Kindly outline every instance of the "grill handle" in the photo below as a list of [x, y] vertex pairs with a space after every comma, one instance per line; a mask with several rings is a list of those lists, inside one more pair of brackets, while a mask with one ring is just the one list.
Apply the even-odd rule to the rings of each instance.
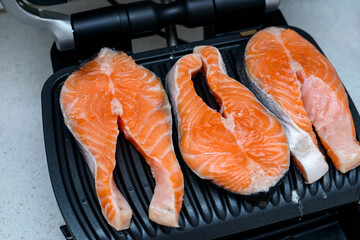
[[141, 1], [132, 3], [116, 5], [74, 14], [70, 16], [52, 12], [37, 9], [29, 5], [25, 0], [1, 0], [5, 8], [9, 13], [20, 21], [30, 26], [51, 31], [55, 35], [55, 40], [58, 50], [62, 51], [71, 49], [92, 48], [102, 46], [120, 46], [131, 39], [156, 34], [162, 28], [168, 25], [175, 24], [179, 24], [188, 27], [196, 27], [225, 21], [229, 16], [233, 16], [245, 14], [264, 14], [262, 13], [276, 10], [281, 0], [179, 0], [166, 4], [160, 4], [149, 1]]
[[76, 48], [88, 47], [91, 45], [103, 44], [111, 46], [122, 41], [127, 38], [131, 39], [155, 34], [167, 25], [178, 24], [188, 27], [196, 27], [211, 24], [220, 21], [225, 21], [229, 16], [245, 14], [262, 14], [265, 12], [276, 10], [281, 0], [178, 0], [167, 4], [160, 4], [150, 1], [143, 1], [126, 4], [122, 4], [75, 14], [71, 15], [71, 20], [74, 32], [74, 36]]
[[64, 14], [41, 9], [36, 8], [34, 5], [30, 4], [26, 1], [22, 0], [0, 0], [3, 6], [10, 15], [22, 23], [31, 27], [50, 31], [54, 36], [56, 45], [58, 49], [62, 51], [67, 50], [73, 49], [75, 45], [72, 26], [71, 25], [70, 18], [68, 15]]

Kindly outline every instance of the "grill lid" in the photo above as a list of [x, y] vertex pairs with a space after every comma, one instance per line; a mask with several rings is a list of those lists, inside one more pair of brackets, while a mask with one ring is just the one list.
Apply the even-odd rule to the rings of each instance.
[[[99, 206], [94, 187], [94, 181], [73, 137], [64, 124], [59, 104], [59, 94], [63, 83], [67, 77], [75, 68], [75, 66], [60, 70], [49, 78], [43, 87], [42, 96], [42, 103], [44, 134], [49, 171], [54, 192], [60, 209], [72, 235], [77, 239], [163, 239], [167, 238], [176, 239], [211, 239], [242, 232], [276, 223], [334, 207], [358, 201], [360, 196], [359, 173], [359, 168], [352, 170], [346, 174], [342, 174], [336, 170], [328, 156], [329, 171], [322, 179], [310, 185], [305, 184], [303, 179], [296, 167], [291, 164], [289, 173], [272, 195], [269, 201], [264, 199], [254, 202], [224, 190], [207, 181], [199, 179], [186, 165], [179, 152], [175, 125], [173, 136], [175, 151], [184, 174], [185, 193], [183, 206], [179, 220], [180, 228], [171, 228], [157, 225], [148, 219], [148, 207], [153, 194], [154, 184], [150, 169], [143, 158], [129, 142], [120, 134], [117, 145], [116, 157], [117, 163], [114, 173], [115, 182], [133, 210], [133, 218], [130, 229], [118, 232], [109, 226], [103, 217]], [[192, 52], [193, 47], [200, 45], [212, 45], [218, 47], [224, 59], [229, 76], [241, 81], [236, 72], [236, 56], [245, 46], [248, 38], [241, 38], [235, 34], [204, 41], [136, 54], [132, 56], [137, 62], [157, 74], [162, 81], [170, 68], [181, 56]], [[210, 93], [202, 76], [198, 75], [194, 84], [197, 92], [211, 107], [216, 108], [216, 103]], [[349, 96], [349, 102], [358, 137], [360, 129], [360, 117], [352, 101]], [[300, 29], [292, 28], [312, 43], [318, 47], [312, 38]], [[324, 148], [320, 145], [320, 149], [325, 153]]]

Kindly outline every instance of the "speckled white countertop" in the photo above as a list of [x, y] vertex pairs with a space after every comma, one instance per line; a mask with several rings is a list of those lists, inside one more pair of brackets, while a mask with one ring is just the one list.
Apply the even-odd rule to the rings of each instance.
[[[50, 50], [53, 40], [51, 34], [28, 28], [12, 18], [6, 13], [0, 10], [0, 239], [64, 239], [59, 227], [64, 223], [53, 193], [48, 172], [43, 139], [40, 96], [42, 87], [45, 81], [52, 73], [50, 58]], [[300, 27], [312, 35], [335, 67], [359, 110], [360, 108], [360, 81], [358, 73], [360, 69], [360, 1], [356, 0], [339, 1], [335, 0], [283, 0], [280, 7], [285, 17], [290, 25]], [[147, 42], [156, 46], [157, 37]]]

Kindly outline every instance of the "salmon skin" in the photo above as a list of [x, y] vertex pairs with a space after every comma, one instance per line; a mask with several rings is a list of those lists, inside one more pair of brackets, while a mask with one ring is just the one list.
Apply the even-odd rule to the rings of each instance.
[[117, 52], [107, 48], [103, 48], [94, 60], [89, 62], [79, 70], [71, 74], [65, 82], [61, 90], [60, 101], [62, 111], [66, 125], [76, 139], [94, 178], [96, 191], [103, 215], [109, 224], [117, 230], [129, 228], [132, 212], [129, 205], [116, 186], [113, 179], [113, 172], [116, 162], [115, 156], [117, 137], [120, 129], [128, 140], [132, 142], [148, 163], [156, 182], [154, 194], [149, 207], [149, 218], [156, 223], [173, 227], [178, 227], [178, 219], [182, 204], [184, 191], [183, 176], [174, 152], [172, 141], [172, 122], [170, 106], [165, 92], [159, 79], [150, 71], [136, 64], [134, 60], [122, 52]]
[[[266, 192], [272, 187], [276, 185], [289, 169], [289, 151], [285, 133], [279, 121], [265, 108], [261, 104], [250, 91], [237, 81], [228, 76], [220, 53], [215, 47], [207, 46], [199, 46], [194, 49], [194, 53], [185, 56], [178, 60], [166, 77], [166, 86], [177, 124], [180, 151], [186, 163], [200, 178], [211, 180], [216, 184], [232, 192], [245, 195], [251, 195]], [[197, 95], [191, 78], [197, 74], [201, 69], [210, 89], [221, 108], [219, 113], [212, 109]]]
[[313, 182], [326, 173], [328, 167], [317, 149], [317, 139], [312, 127], [313, 126], [333, 163], [338, 170], [344, 173], [360, 165], [360, 146], [356, 139], [356, 134], [352, 117], [349, 109], [348, 98], [340, 79], [331, 63], [310, 43], [293, 30], [273, 27], [257, 32], [248, 43], [243, 57], [245, 61], [244, 66], [240, 66], [240, 71], [246, 71], [247, 85], [251, 87], [264, 105], [276, 115], [282, 122], [287, 132], [291, 151], [295, 158], [297, 166], [309, 183]]

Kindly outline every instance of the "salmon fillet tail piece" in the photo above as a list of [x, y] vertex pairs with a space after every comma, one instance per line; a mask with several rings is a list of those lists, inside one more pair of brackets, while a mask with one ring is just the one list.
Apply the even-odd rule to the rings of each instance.
[[[356, 139], [356, 134], [351, 114], [349, 109], [347, 95], [339, 77], [330, 62], [310, 43], [293, 30], [273, 27], [258, 32], [248, 42], [245, 53], [246, 71], [250, 81], [247, 83], [254, 89], [261, 100], [282, 122], [287, 131], [291, 151], [304, 176], [309, 178], [310, 173], [306, 168], [305, 162], [311, 164], [318, 176], [326, 172], [328, 168], [320, 157], [320, 153], [314, 153], [317, 142], [311, 126], [314, 126], [317, 133], [329, 156], [338, 170], [344, 173], [360, 165], [360, 146]], [[304, 156], [307, 160], [299, 157], [297, 151], [304, 152], [308, 155], [312, 152], [311, 157]], [[302, 131], [302, 137], [296, 137], [293, 133]], [[309, 149], [311, 138], [314, 145]], [[303, 138], [303, 144], [296, 143]], [[308, 132], [308, 137], [303, 135]]]
[[[194, 49], [194, 54], [187, 55], [178, 60], [166, 77], [166, 85], [177, 123], [180, 150], [185, 161], [192, 170], [201, 178], [211, 180], [216, 184], [232, 192], [247, 195], [268, 191], [271, 187], [275, 186], [288, 170], [289, 166], [289, 152], [285, 133], [279, 121], [258, 102], [253, 94], [237, 81], [227, 76], [223, 60], [219, 52], [216, 48], [208, 46], [201, 46]], [[196, 93], [191, 78], [202, 69], [209, 87], [221, 107], [220, 113], [210, 108]]]
[[120, 129], [128, 140], [132, 142], [148, 163], [150, 167], [156, 182], [154, 194], [149, 207], [149, 218], [153, 221], [160, 224], [173, 227], [178, 227], [178, 219], [182, 204], [184, 190], [182, 173], [174, 153], [172, 141], [172, 122], [170, 112], [170, 105], [160, 81], [152, 72], [136, 64], [134, 60], [122, 52], [117, 52], [107, 48], [103, 48], [97, 57], [69, 76], [62, 88], [60, 98], [61, 107], [64, 117], [65, 123], [76, 139], [95, 180], [96, 191], [103, 215], [111, 226], [118, 230], [129, 228], [132, 215], [130, 207], [118, 189], [113, 179], [113, 172], [116, 162], [115, 156], [117, 137]]

